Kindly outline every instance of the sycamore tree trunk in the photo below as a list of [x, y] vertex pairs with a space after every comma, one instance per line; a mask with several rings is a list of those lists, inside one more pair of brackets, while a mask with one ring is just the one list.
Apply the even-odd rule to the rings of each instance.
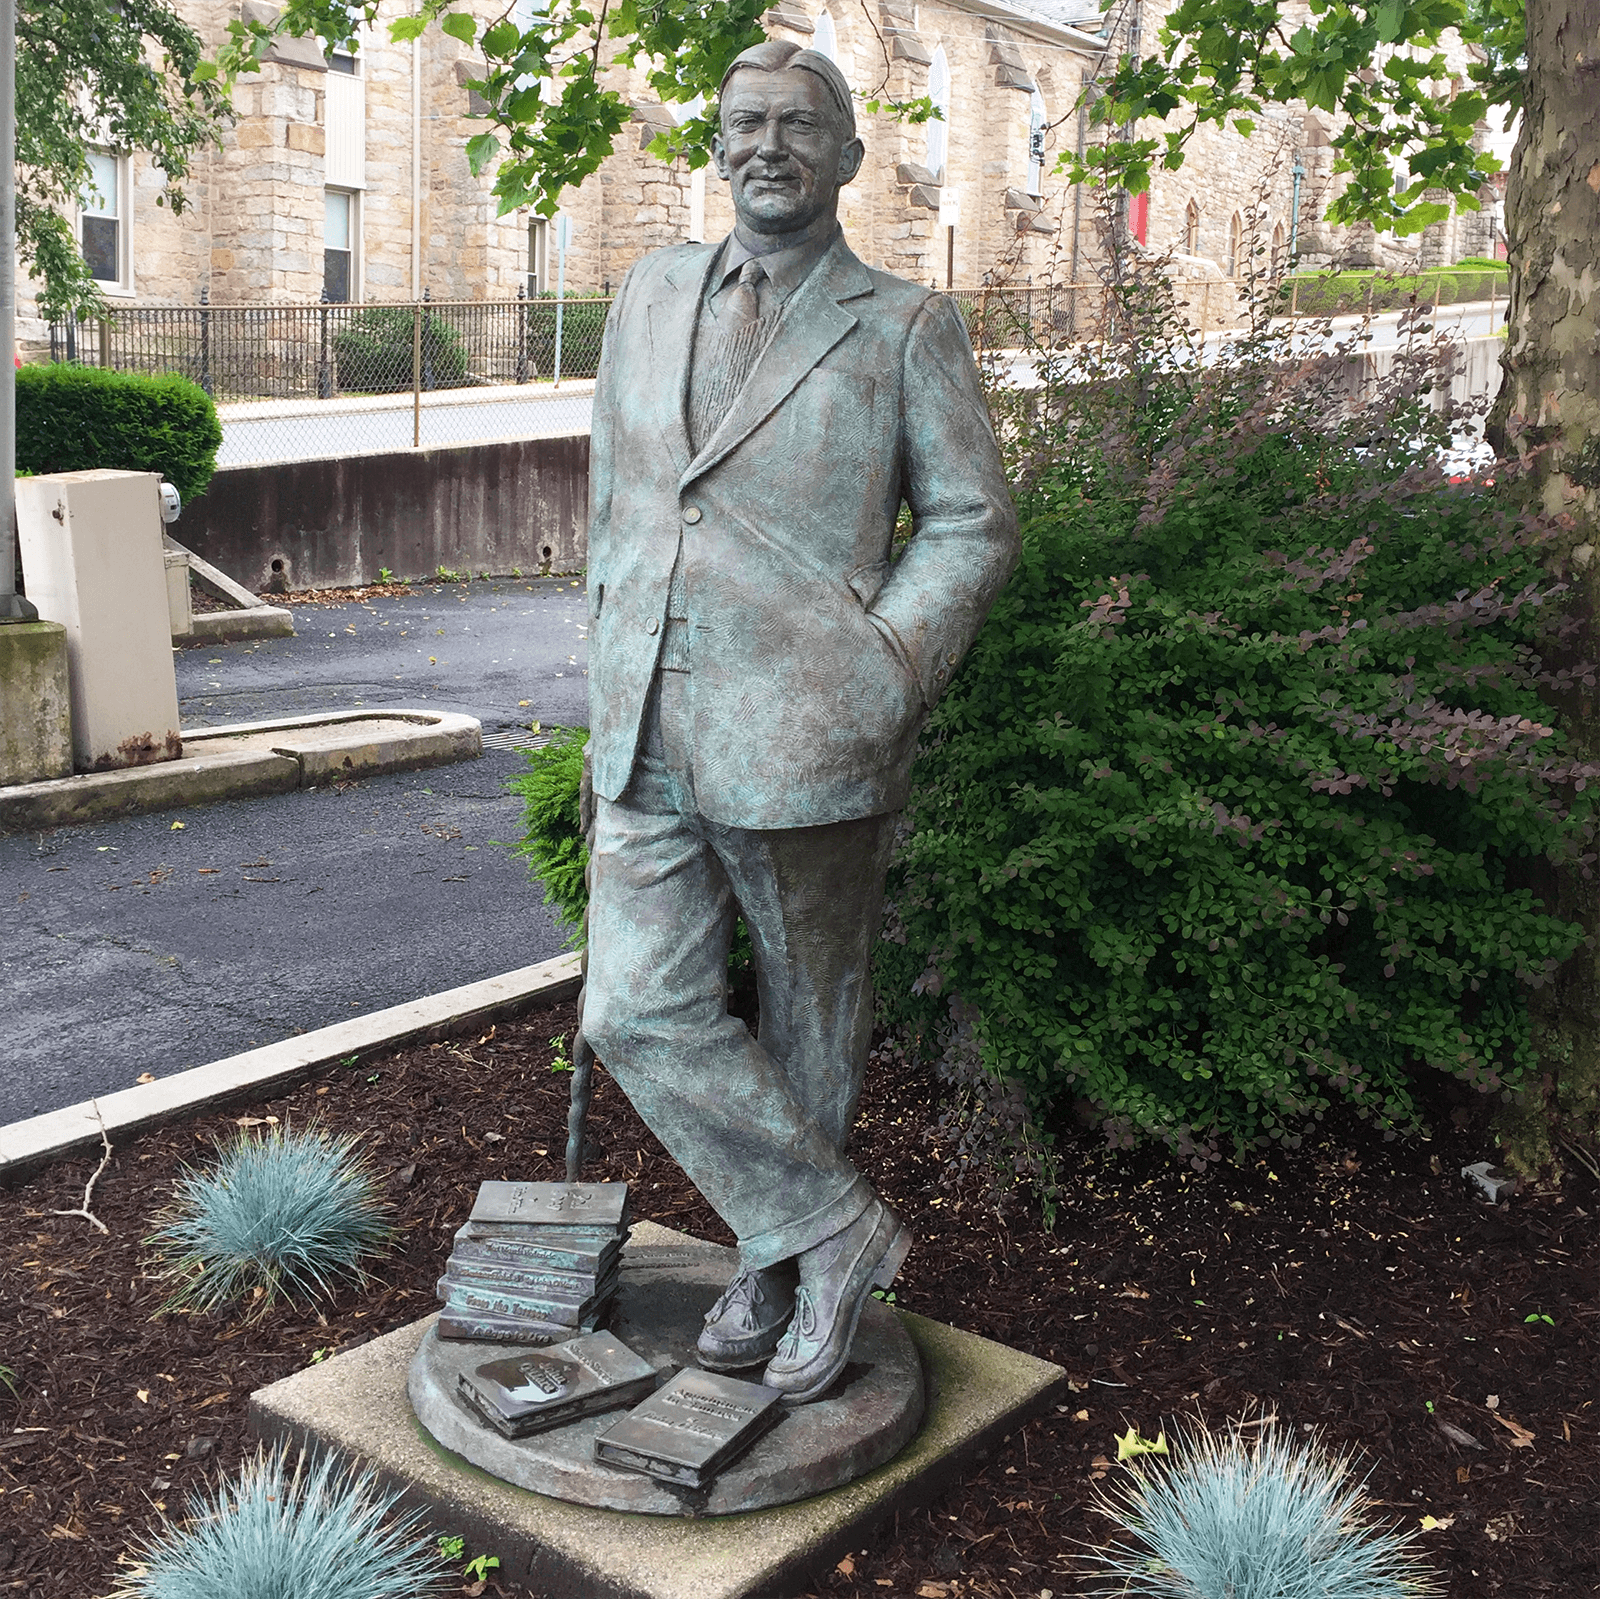
[[[1581, 632], [1558, 651], [1568, 659], [1600, 660], [1600, 0], [1528, 0], [1524, 116], [1508, 177], [1507, 206], [1511, 299], [1503, 384], [1490, 420], [1490, 437], [1502, 453], [1525, 461], [1529, 477], [1512, 491], [1524, 493], [1564, 528], [1550, 563], [1571, 585]], [[1539, 1093], [1504, 1114], [1500, 1130], [1508, 1161], [1527, 1175], [1558, 1181], [1564, 1154], [1590, 1162], [1600, 1150], [1600, 880], [1572, 871], [1557, 890], [1562, 911], [1587, 928], [1592, 940], [1535, 999], [1535, 1019], [1545, 1071]], [[1591, 759], [1600, 754], [1600, 689], [1579, 689], [1559, 702], [1567, 724]]]

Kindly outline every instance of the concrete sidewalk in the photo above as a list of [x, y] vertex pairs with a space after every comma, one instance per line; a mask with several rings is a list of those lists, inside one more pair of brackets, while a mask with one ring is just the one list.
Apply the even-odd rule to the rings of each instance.
[[476, 719], [455, 713], [402, 709], [369, 712], [351, 711], [248, 723], [185, 732], [181, 759], [0, 788], [0, 834], [38, 831], [115, 816], [261, 796], [390, 772], [416, 769], [476, 758], [482, 751], [481, 727]]

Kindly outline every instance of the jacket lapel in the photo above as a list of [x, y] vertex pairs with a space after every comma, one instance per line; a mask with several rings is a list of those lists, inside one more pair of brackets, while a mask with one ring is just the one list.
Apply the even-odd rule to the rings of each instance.
[[716, 466], [777, 409], [817, 364], [856, 324], [857, 318], [839, 302], [872, 291], [871, 277], [840, 237], [785, 306], [777, 328], [729, 412], [697, 457], [683, 468], [679, 488]]
[[645, 383], [656, 402], [657, 418], [675, 470], [681, 475], [689, 467], [691, 452], [687, 414], [691, 354], [697, 319], [708, 276], [721, 247], [720, 242], [680, 259], [661, 280], [661, 293], [647, 305], [651, 360], [650, 373], [661, 381]]

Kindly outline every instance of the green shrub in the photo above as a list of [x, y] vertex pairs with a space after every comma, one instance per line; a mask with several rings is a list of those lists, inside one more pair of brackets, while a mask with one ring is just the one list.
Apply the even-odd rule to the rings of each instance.
[[[409, 390], [413, 387], [414, 313], [409, 307], [377, 307], [357, 313], [333, 336], [338, 387], [344, 392], [379, 393]], [[420, 333], [423, 381], [440, 390], [470, 385], [466, 347], [456, 330], [437, 313], [423, 312]]]
[[185, 1170], [177, 1185], [174, 1204], [157, 1219], [163, 1224], [146, 1242], [155, 1249], [158, 1274], [175, 1284], [162, 1309], [206, 1312], [246, 1299], [254, 1316], [263, 1316], [280, 1295], [310, 1299], [331, 1293], [339, 1281], [366, 1282], [365, 1259], [381, 1250], [392, 1236], [378, 1180], [366, 1159], [355, 1154], [356, 1135], [330, 1137], [315, 1127], [302, 1131], [273, 1127], [262, 1137], [247, 1129], [216, 1145], [216, 1160], [207, 1171]]
[[1412, 275], [1398, 275], [1367, 271], [1355, 271], [1296, 275], [1283, 281], [1279, 291], [1286, 302], [1292, 298], [1297, 313], [1313, 315], [1352, 315], [1370, 309], [1375, 312], [1408, 308], [1412, 304], [1431, 306], [1436, 300], [1441, 306], [1506, 297], [1508, 281], [1504, 264], [1474, 262]]
[[571, 945], [578, 945], [587, 901], [586, 882], [587, 852], [580, 819], [580, 795], [586, 728], [553, 728], [548, 744], [527, 753], [528, 770], [509, 779], [508, 786], [524, 800], [524, 829], [522, 838], [510, 847], [526, 861], [530, 875], [544, 886], [545, 903], [554, 907], [558, 923], [573, 930]]
[[1177, 1434], [1174, 1464], [1140, 1459], [1117, 1486], [1096, 1492], [1095, 1510], [1135, 1541], [1115, 1540], [1084, 1563], [1104, 1581], [1089, 1591], [1099, 1599], [1381, 1599], [1417, 1599], [1443, 1591], [1423, 1560], [1414, 1536], [1371, 1524], [1363, 1482], [1349, 1456], [1329, 1455], [1315, 1436], [1298, 1443], [1275, 1430], [1233, 1427], [1220, 1436], [1197, 1430]]
[[878, 989], [889, 1018], [993, 1106], [1092, 1115], [1118, 1146], [1153, 1137], [1196, 1162], [1299, 1133], [1339, 1100], [1392, 1129], [1417, 1123], [1416, 1077], [1432, 1069], [1510, 1095], [1535, 1065], [1525, 998], [1582, 939], [1530, 887], [1537, 862], [1578, 857], [1591, 831], [1590, 770], [1575, 766], [1539, 695], [1552, 682], [1538, 640], [1558, 607], [1538, 560], [1544, 533], [1499, 511], [1483, 481], [1447, 482], [1433, 459], [1448, 430], [1414, 396], [1434, 385], [1424, 354], [1398, 360], [1391, 388], [1371, 405], [1351, 405], [1340, 356], [1290, 362], [1273, 334], [1242, 338], [1232, 365], [1185, 364], [1164, 309], [1131, 307], [1126, 345], [1080, 354], [1071, 385], [1058, 373], [1043, 407], [1024, 395], [1001, 418], [1019, 474], [1022, 562], [924, 735], [889, 895], [896, 910], [878, 953]]
[[[569, 297], [563, 302], [562, 323], [562, 376], [576, 378], [593, 377], [597, 373], [601, 342], [609, 302], [586, 297]], [[536, 376], [547, 377], [553, 374], [555, 343], [555, 298], [531, 300], [526, 311], [528, 350]]]
[[144, 376], [64, 364], [26, 365], [16, 372], [17, 464], [20, 470], [36, 474], [102, 469], [156, 472], [176, 486], [186, 503], [202, 494], [212, 475], [222, 436], [214, 402], [199, 386], [179, 376]]
[[166, 1524], [134, 1551], [127, 1574], [119, 1576], [114, 1599], [415, 1599], [440, 1592], [447, 1575], [425, 1530], [421, 1512], [397, 1514], [399, 1493], [381, 1488], [374, 1470], [338, 1466], [334, 1455], [291, 1455], [282, 1447], [247, 1457], [236, 1476], [222, 1479], [212, 1490], [191, 1495], [187, 1525]]

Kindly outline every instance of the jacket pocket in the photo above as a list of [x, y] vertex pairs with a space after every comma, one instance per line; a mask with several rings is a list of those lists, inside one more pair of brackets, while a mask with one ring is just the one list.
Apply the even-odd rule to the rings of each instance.
[[846, 581], [864, 609], [869, 609], [888, 576], [892, 563], [887, 560], [862, 566], [847, 575]]

